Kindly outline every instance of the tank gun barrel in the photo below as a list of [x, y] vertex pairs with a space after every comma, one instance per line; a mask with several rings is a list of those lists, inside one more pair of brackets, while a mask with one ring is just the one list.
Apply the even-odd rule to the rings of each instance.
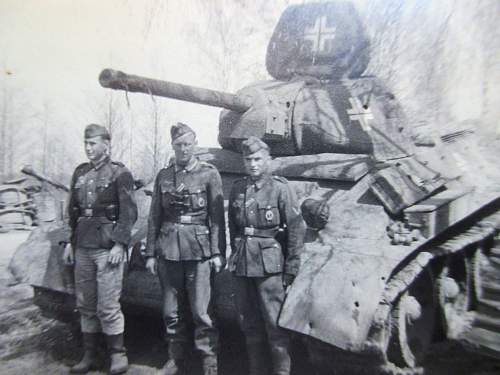
[[118, 90], [124, 90], [130, 92], [137, 92], [191, 102], [217, 107], [221, 107], [230, 110], [238, 112], [244, 112], [250, 108], [252, 104], [250, 97], [242, 97], [234, 94], [176, 83], [127, 74], [123, 72], [110, 69], [104, 69], [99, 76], [99, 81], [102, 87]]
[[27, 165], [22, 168], [21, 172], [25, 174], [33, 177], [39, 180], [40, 181], [45, 182], [59, 189], [61, 189], [67, 192], [70, 190], [68, 186], [64, 185], [53, 180], [41, 174], [36, 172], [30, 165]]

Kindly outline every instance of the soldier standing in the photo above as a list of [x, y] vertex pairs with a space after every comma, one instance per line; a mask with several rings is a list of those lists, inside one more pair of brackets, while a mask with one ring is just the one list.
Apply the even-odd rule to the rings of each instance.
[[[273, 375], [289, 375], [291, 366], [288, 333], [278, 326], [278, 316], [284, 300], [286, 288], [292, 283], [299, 268], [299, 255], [303, 248], [303, 239], [305, 232], [305, 225], [298, 210], [295, 198], [285, 178], [270, 175], [269, 168], [271, 159], [268, 146], [257, 137], [251, 137], [242, 143], [242, 150], [245, 168], [248, 176], [234, 183], [229, 200], [229, 224], [232, 252], [228, 267], [235, 275], [235, 289], [236, 303], [246, 341], [250, 375], [266, 374], [265, 362], [266, 342], [270, 349]], [[283, 247], [275, 238], [280, 231], [284, 228], [285, 238]]]
[[[219, 272], [225, 263], [225, 228], [222, 184], [219, 172], [211, 165], [200, 161], [193, 155], [197, 144], [195, 132], [187, 125], [179, 123], [171, 128], [172, 145], [175, 153], [175, 159], [170, 165], [159, 172], [155, 182], [148, 225], [146, 266], [153, 274], [158, 273], [163, 294], [163, 315], [165, 324], [169, 358], [162, 370], [165, 375], [181, 374], [185, 372], [190, 343], [194, 340], [194, 347], [201, 357], [205, 375], [217, 375], [217, 365], [218, 331], [214, 325], [211, 306], [212, 286], [212, 271]], [[194, 325], [194, 332], [189, 328]]]
[[79, 165], [72, 176], [68, 209], [70, 234], [64, 250], [63, 260], [66, 264], [75, 266], [75, 287], [77, 307], [81, 317], [81, 326], [84, 343], [84, 355], [81, 361], [70, 369], [71, 373], [86, 373], [95, 365], [98, 336], [101, 331], [105, 334], [108, 348], [111, 357], [110, 374], [119, 374], [127, 371], [128, 363], [123, 341], [124, 320], [119, 301], [122, 289], [123, 273], [125, 256], [131, 235], [131, 229], [137, 218], [137, 208], [134, 196], [134, 183], [132, 175], [122, 163], [111, 161], [109, 156], [110, 136], [106, 128], [95, 124], [91, 124], [86, 127], [84, 134], [85, 152], [90, 162]]

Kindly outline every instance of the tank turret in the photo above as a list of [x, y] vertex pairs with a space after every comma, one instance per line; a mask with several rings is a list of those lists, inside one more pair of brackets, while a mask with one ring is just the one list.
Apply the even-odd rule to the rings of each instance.
[[269, 43], [267, 54], [267, 66], [269, 74], [277, 80], [255, 83], [233, 94], [126, 74], [108, 69], [101, 73], [99, 80], [103, 87], [155, 95], [224, 108], [221, 113], [219, 127], [219, 142], [223, 148], [238, 152], [241, 141], [255, 135], [270, 144], [272, 154], [276, 156], [304, 155], [326, 153], [359, 154], [371, 154], [377, 160], [393, 159], [410, 155], [412, 146], [398, 104], [390, 93], [373, 77], [362, 76], [368, 62], [369, 45], [359, 17], [351, 3], [336, 2], [321, 4], [308, 4], [304, 13], [304, 6], [292, 6], [284, 12]]

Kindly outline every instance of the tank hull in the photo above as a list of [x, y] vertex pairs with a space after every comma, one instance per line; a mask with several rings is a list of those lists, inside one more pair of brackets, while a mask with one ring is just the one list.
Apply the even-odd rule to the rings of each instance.
[[[330, 207], [330, 216], [323, 230], [308, 230], [300, 273], [288, 293], [279, 321], [281, 326], [301, 334], [318, 366], [340, 368], [340, 363], [350, 363], [349, 358], [362, 358], [356, 362], [372, 366], [375, 371], [387, 372], [387, 368], [406, 368], [418, 374], [420, 363], [407, 354], [414, 355], [412, 349], [396, 343], [410, 327], [394, 325], [394, 319], [400, 318], [402, 301], [416, 301], [423, 311], [427, 309], [442, 317], [424, 329], [433, 332], [443, 332], [443, 337], [463, 342], [485, 354], [497, 356], [496, 336], [500, 330], [496, 329], [497, 306], [500, 302], [500, 281], [494, 272], [497, 266], [493, 257], [500, 226], [497, 222], [500, 200], [496, 194], [474, 197], [470, 206], [448, 222], [442, 221], [444, 227], [434, 235], [420, 238], [410, 244], [394, 243], [386, 230], [394, 219], [373, 191], [373, 175], [378, 172], [364, 155], [346, 156], [324, 155], [328, 167], [305, 163], [308, 157], [290, 157], [276, 158], [273, 163], [274, 170], [287, 175], [301, 202], [306, 198], [325, 199]], [[61, 260], [62, 250], [58, 244], [62, 233], [60, 226], [53, 224], [35, 229], [26, 243], [19, 248], [10, 264], [17, 278], [31, 283], [35, 289], [35, 302], [46, 314], [66, 320], [76, 317], [72, 269], [63, 265]], [[147, 273], [141, 251], [149, 199], [142, 190], [137, 191], [141, 218], [134, 234], [135, 246], [129, 250], [129, 261], [125, 272], [122, 302], [125, 312], [132, 314], [160, 315], [161, 292], [157, 278]], [[232, 151], [218, 149], [200, 149], [199, 157], [216, 165], [223, 177], [224, 195], [228, 195], [233, 181], [241, 176], [241, 162]], [[232, 288], [232, 275], [225, 270], [215, 278], [217, 316], [221, 324], [233, 326], [238, 323]], [[466, 294], [475, 296], [465, 306], [447, 297], [449, 285], [471, 284]], [[420, 295], [411, 288], [426, 274], [432, 275], [424, 284], [429, 291]], [[462, 262], [467, 277], [460, 279], [456, 270]], [[486, 287], [481, 289], [483, 275], [487, 275]], [[466, 323], [459, 317], [470, 316]], [[431, 340], [427, 336], [418, 338], [424, 341]], [[329, 361], [334, 352], [335, 362]], [[15, 266], [23, 263], [23, 269]]]

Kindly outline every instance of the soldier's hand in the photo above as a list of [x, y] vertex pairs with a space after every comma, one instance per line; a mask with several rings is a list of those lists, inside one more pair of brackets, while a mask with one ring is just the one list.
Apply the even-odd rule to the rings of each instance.
[[222, 257], [219, 255], [217, 255], [209, 259], [209, 262], [212, 269], [217, 273], [221, 271], [224, 265], [224, 263]]
[[282, 280], [283, 284], [283, 287], [286, 289], [292, 284], [295, 278], [295, 275], [287, 273], [284, 273], [283, 276]]
[[125, 250], [123, 245], [118, 243], [115, 243], [108, 256], [108, 261], [112, 266], [116, 266], [120, 264], [124, 259], [124, 252]]
[[148, 257], [146, 261], [146, 268], [151, 274], [156, 275], [157, 271], [156, 270], [156, 259], [153, 257]]
[[74, 252], [72, 247], [70, 243], [67, 243], [63, 251], [63, 263], [66, 265], [70, 266], [74, 264]]

